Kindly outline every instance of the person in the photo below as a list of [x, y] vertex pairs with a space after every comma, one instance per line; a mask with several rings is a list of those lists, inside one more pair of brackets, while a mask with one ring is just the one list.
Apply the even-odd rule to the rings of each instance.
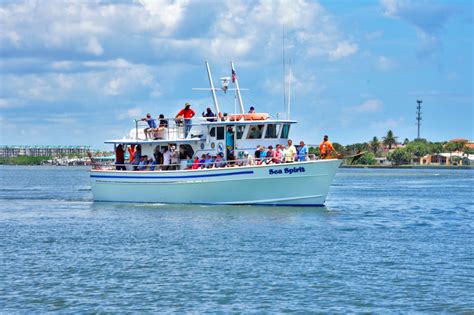
[[171, 161], [172, 153], [167, 146], [166, 148], [165, 146], [163, 153], [163, 170], [168, 170], [170, 169], [170, 165]]
[[249, 139], [257, 139], [261, 138], [261, 131], [257, 130], [257, 127], [253, 126], [252, 126], [249, 133], [248, 138]]
[[156, 146], [154, 152], [154, 156], [156, 167], [154, 167], [158, 170], [160, 170], [160, 168], [163, 163], [163, 155], [161, 151], [159, 146]]
[[305, 145], [304, 141], [300, 141], [300, 144], [298, 152], [298, 160], [301, 161], [306, 161], [308, 156], [308, 147]]
[[206, 154], [205, 163], [205, 168], [213, 168], [214, 166], [214, 160], [210, 154], [208, 153]]
[[177, 119], [184, 119], [185, 134], [185, 138], [187, 137], [192, 125], [192, 119], [195, 115], [195, 112], [191, 109], [191, 105], [188, 103], [186, 103], [185, 106], [176, 116]]
[[131, 144], [128, 148], [129, 158], [129, 162], [132, 163], [133, 163], [134, 158], [134, 154], [136, 150], [136, 148], [134, 144]]
[[282, 144], [280, 146], [280, 153], [281, 151], [280, 159], [280, 163], [284, 163], [285, 162], [286, 150], [285, 146], [286, 145]]
[[257, 165], [261, 165], [261, 164], [265, 163], [266, 159], [266, 153], [265, 148], [264, 146], [260, 146], [259, 150], [260, 152], [259, 156], [259, 160], [257, 160]]
[[125, 164], [125, 160], [123, 147], [122, 144], [119, 144], [116, 149], [115, 152], [116, 157], [115, 162], [116, 166], [116, 170], [126, 170]]
[[170, 162], [171, 166], [171, 170], [175, 170], [178, 168], [179, 160], [179, 154], [176, 150], [176, 149], [174, 145], [171, 145], [170, 150], [171, 154], [171, 158]]
[[289, 139], [288, 142], [288, 148], [286, 149], [285, 156], [285, 161], [286, 163], [290, 163], [294, 162], [296, 157], [297, 151], [294, 145], [293, 144], [291, 139]]
[[142, 171], [145, 170], [146, 170], [147, 166], [148, 158], [145, 154], [144, 156], [141, 156], [138, 166], [138, 170]]
[[199, 161], [199, 168], [201, 168], [201, 169], [205, 168], [206, 160], [206, 154], [202, 154], [201, 157], [201, 159]]
[[255, 152], [254, 155], [257, 162], [259, 161], [260, 157], [260, 152], [261, 154], [260, 147], [258, 144]]
[[217, 156], [215, 160], [215, 166], [216, 168], [220, 168], [225, 167], [226, 163], [224, 159], [224, 155], [221, 151]]
[[277, 144], [274, 152], [274, 156], [272, 160], [273, 162], [274, 163], [280, 163], [281, 161], [281, 149], [280, 144]]
[[168, 126], [168, 121], [169, 120], [165, 119], [164, 114], [160, 114], [159, 117], [159, 128], [167, 128]]
[[244, 153], [244, 161], [245, 159], [244, 166], [246, 165], [251, 166], [255, 165], [254, 164], [254, 157], [251, 155], [246, 151]]
[[192, 165], [192, 169], [198, 169], [199, 167], [199, 157], [196, 155], [193, 161]]
[[193, 159], [188, 155], [187, 154], [185, 158], [186, 162], [186, 169], [192, 169], [193, 163]]
[[320, 151], [320, 155], [321, 159], [325, 159], [329, 157], [331, 153], [336, 154], [337, 154], [337, 151], [333, 148], [332, 144], [328, 139], [328, 137], [329, 136], [325, 135], [319, 147]]
[[133, 157], [132, 164], [134, 165], [133, 169], [136, 170], [138, 169], [138, 166], [141, 160], [141, 145], [137, 145], [134, 152]]
[[145, 118], [140, 119], [143, 121], [146, 121], [149, 127], [144, 129], [145, 138], [147, 141], [148, 137], [152, 138], [153, 137], [152, 133], [154, 132], [157, 127], [155, 120], [155, 119], [152, 118], [150, 113], [148, 113]]
[[211, 122], [216, 120], [216, 116], [212, 111], [210, 107], [208, 107], [205, 112], [202, 113], [202, 116], [206, 118], [206, 120]]
[[250, 114], [256, 113], [255, 108], [252, 106], [251, 106], [248, 112]]
[[234, 132], [232, 127], [230, 125], [227, 129], [226, 134], [226, 146], [228, 156], [231, 152], [235, 151], [234, 150]]
[[265, 162], [266, 164], [270, 164], [273, 163], [273, 159], [275, 155], [274, 154], [273, 147], [271, 144], [268, 148], [268, 151], [266, 153], [266, 158]]

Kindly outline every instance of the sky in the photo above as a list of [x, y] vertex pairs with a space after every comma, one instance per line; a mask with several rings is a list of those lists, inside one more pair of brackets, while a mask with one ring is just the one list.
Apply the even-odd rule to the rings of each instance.
[[[216, 86], [221, 76], [231, 76], [230, 60], [234, 62], [240, 86], [249, 90], [242, 91], [245, 107], [255, 106], [258, 112], [268, 112], [274, 117], [284, 117], [291, 83], [291, 118], [300, 122], [291, 130], [291, 138], [317, 144], [326, 133], [333, 142], [344, 144], [370, 141], [374, 136], [382, 138], [390, 128], [400, 140], [416, 138], [416, 100], [423, 100], [421, 136], [431, 141], [444, 141], [455, 138], [474, 139], [473, 52], [474, 19], [473, 1], [411, 1], [407, 0], [355, 1], [263, 0], [259, 1], [215, 0], [99, 1], [20, 1], [0, 0], [0, 145], [88, 145], [98, 149], [107, 149], [104, 140], [123, 138], [134, 125], [134, 121], [148, 114], [174, 117], [187, 101], [199, 114], [212, 103], [210, 92], [192, 88], [208, 88], [205, 60], [209, 62]], [[235, 111], [235, 95], [219, 93], [221, 111], [231, 113]]]

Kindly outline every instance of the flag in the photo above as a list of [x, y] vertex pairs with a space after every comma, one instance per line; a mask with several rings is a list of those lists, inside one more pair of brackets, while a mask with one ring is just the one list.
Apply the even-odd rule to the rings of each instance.
[[234, 69], [232, 69], [232, 82], [235, 83], [236, 75]]

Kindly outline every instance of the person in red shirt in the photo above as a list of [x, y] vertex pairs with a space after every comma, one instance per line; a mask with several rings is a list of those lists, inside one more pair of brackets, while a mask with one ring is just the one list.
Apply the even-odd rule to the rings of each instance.
[[186, 138], [191, 128], [192, 124], [192, 119], [195, 115], [195, 113], [190, 107], [192, 106], [188, 103], [186, 103], [185, 106], [176, 116], [177, 119], [182, 119], [184, 120], [185, 134], [185, 138]]
[[115, 162], [116, 166], [116, 170], [126, 170], [125, 164], [125, 160], [123, 147], [122, 144], [119, 144], [116, 149], [115, 154], [116, 152], [116, 160]]

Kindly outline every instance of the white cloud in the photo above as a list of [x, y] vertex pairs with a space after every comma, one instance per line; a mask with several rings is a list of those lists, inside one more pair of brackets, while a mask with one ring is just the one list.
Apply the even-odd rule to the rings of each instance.
[[349, 108], [349, 110], [358, 113], [368, 113], [380, 111], [383, 107], [383, 102], [377, 99], [371, 99], [367, 100], [361, 104], [360, 105]]
[[376, 65], [377, 69], [384, 71], [387, 71], [393, 69], [394, 65], [394, 63], [390, 58], [383, 56], [379, 56], [376, 61]]
[[97, 55], [101, 55], [104, 51], [97, 38], [93, 37], [91, 38], [90, 38], [86, 47], [85, 46], [85, 51], [92, 54]]
[[338, 43], [335, 49], [329, 52], [329, 55], [330, 59], [335, 60], [343, 58], [351, 55], [358, 51], [358, 45], [354, 43], [352, 43], [345, 41], [343, 41]]
[[134, 107], [129, 109], [124, 112], [119, 113], [116, 117], [120, 120], [129, 119], [137, 119], [141, 117], [143, 115], [144, 111], [143, 109], [138, 107]]

